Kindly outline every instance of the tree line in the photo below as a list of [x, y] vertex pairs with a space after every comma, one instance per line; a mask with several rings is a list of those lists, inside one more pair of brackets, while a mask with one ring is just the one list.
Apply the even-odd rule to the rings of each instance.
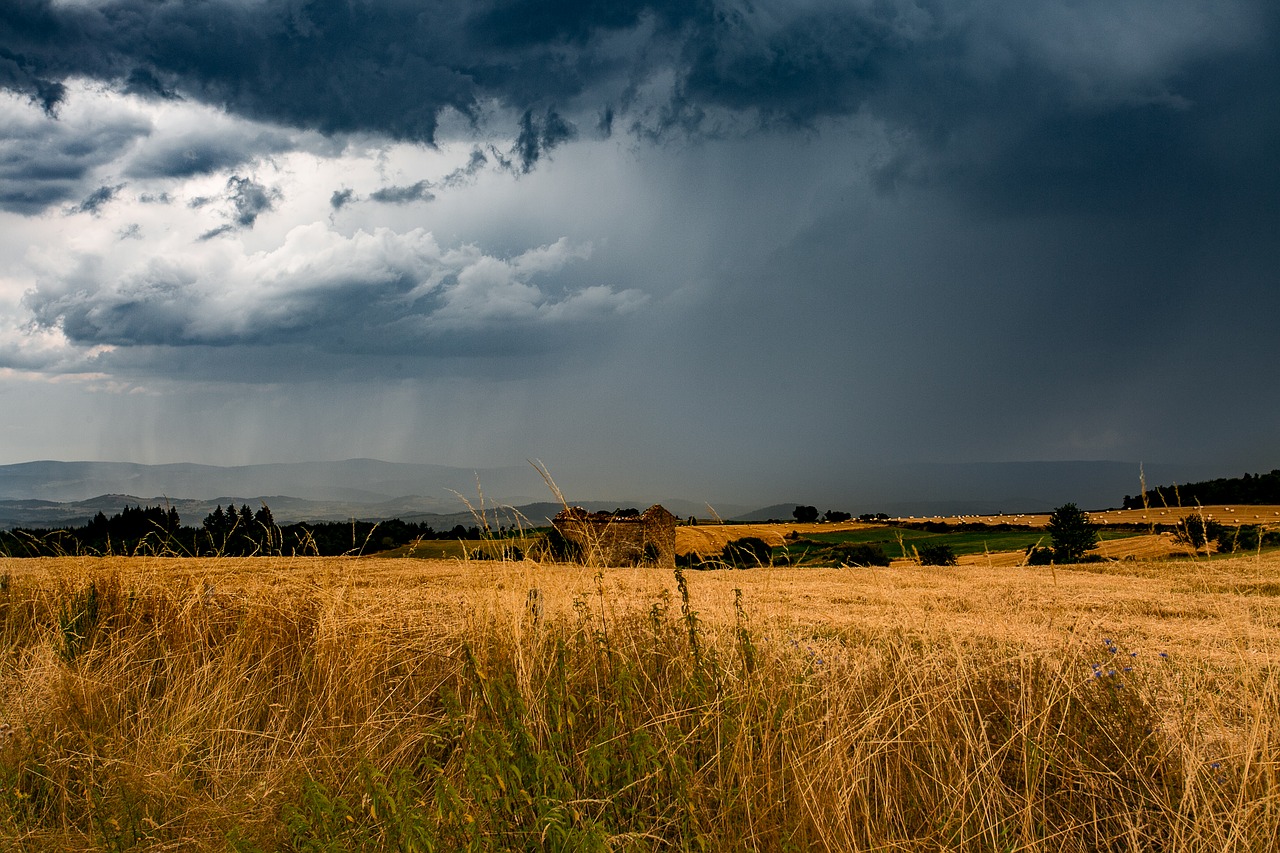
[[0, 555], [12, 557], [35, 557], [77, 555], [125, 556], [130, 555], [171, 556], [337, 556], [390, 550], [420, 540], [482, 538], [478, 528], [458, 525], [447, 531], [435, 531], [430, 525], [393, 519], [385, 521], [303, 522], [279, 526], [265, 503], [255, 513], [248, 505], [217, 507], [205, 517], [199, 527], [183, 526], [175, 508], [125, 505], [121, 513], [108, 517], [100, 511], [85, 525], [56, 528], [18, 528], [0, 532]]
[[1280, 504], [1280, 469], [1274, 469], [1268, 474], [1246, 474], [1238, 478], [1221, 478], [1182, 485], [1159, 486], [1146, 491], [1144, 495], [1132, 496], [1126, 495], [1122, 505], [1123, 509], [1141, 509], [1145, 506], [1170, 507], [1189, 507], [1197, 505], [1271, 505]]

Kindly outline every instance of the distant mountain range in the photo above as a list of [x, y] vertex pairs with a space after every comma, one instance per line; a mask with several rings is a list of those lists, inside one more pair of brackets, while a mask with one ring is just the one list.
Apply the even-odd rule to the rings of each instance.
[[62, 502], [81, 501], [108, 493], [179, 498], [212, 498], [231, 496], [285, 495], [309, 501], [376, 504], [413, 495], [417, 511], [454, 511], [462, 505], [455, 492], [471, 499], [477, 495], [477, 483], [504, 502], [531, 502], [545, 498], [545, 487], [531, 466], [473, 469], [421, 464], [389, 463], [365, 458], [332, 462], [263, 464], [227, 467], [181, 463], [155, 465], [115, 462], [77, 462], [39, 461], [0, 466], [0, 499], [38, 499]]
[[[428, 523], [437, 529], [474, 523], [471, 507], [507, 507], [504, 518], [512, 517], [511, 507], [533, 524], [543, 524], [560, 509], [560, 504], [544, 500], [550, 491], [532, 466], [474, 469], [359, 459], [336, 462], [288, 463], [225, 467], [183, 463], [148, 465], [134, 463], [37, 461], [0, 466], [0, 528], [45, 527], [85, 523], [99, 511], [112, 516], [128, 504], [174, 506], [185, 524], [196, 525], [218, 505], [270, 506], [276, 522], [398, 519]], [[672, 513], [708, 517], [706, 504], [676, 498], [662, 501]], [[573, 501], [594, 510], [648, 506], [646, 501]], [[750, 509], [746, 505], [726, 506], [729, 515]]]
[[[226, 467], [183, 463], [147, 465], [133, 463], [37, 461], [0, 466], [0, 528], [52, 526], [84, 522], [100, 511], [112, 516], [128, 504], [175, 506], [185, 524], [196, 525], [217, 505], [268, 505], [278, 522], [397, 518], [428, 523], [437, 528], [473, 523], [464, 499], [478, 508], [482, 489], [486, 506], [516, 507], [531, 523], [541, 524], [559, 509], [535, 469], [524, 466], [479, 469], [355, 459], [336, 462], [288, 463]], [[758, 509], [746, 504], [715, 504], [674, 496], [658, 500], [578, 500], [570, 492], [569, 501], [592, 509], [639, 508], [658, 501], [678, 515], [731, 520], [788, 519], [799, 502], [858, 514], [869, 512], [909, 515], [1047, 511], [1069, 501], [1089, 510], [1120, 506], [1125, 496], [1141, 492], [1137, 462], [1026, 462], [1008, 463], [869, 465], [843, 472], [814, 492], [841, 495], [827, 503], [803, 495]], [[1186, 482], [1231, 473], [1200, 466], [1146, 465], [1147, 486]]]

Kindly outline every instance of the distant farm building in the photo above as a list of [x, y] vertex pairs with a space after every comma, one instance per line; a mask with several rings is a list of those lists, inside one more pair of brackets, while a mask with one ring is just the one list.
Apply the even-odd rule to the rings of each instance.
[[573, 557], [587, 564], [606, 566], [647, 565], [672, 568], [675, 564], [675, 545], [677, 518], [660, 505], [653, 505], [640, 514], [634, 511], [590, 512], [580, 507], [567, 508], [556, 515], [552, 522], [555, 529], [570, 547]]

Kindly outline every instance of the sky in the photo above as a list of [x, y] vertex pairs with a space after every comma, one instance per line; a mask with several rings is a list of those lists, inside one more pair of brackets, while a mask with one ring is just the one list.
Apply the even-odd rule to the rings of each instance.
[[356, 458], [497, 468], [535, 458], [582, 496], [651, 492], [746, 502], [818, 493], [837, 499], [841, 483], [869, 463], [1124, 460], [1221, 466], [1223, 476], [1276, 467], [1280, 403], [1280, 6], [1269, 0], [558, 0], [4, 0], [0, 23], [0, 463], [45, 459], [234, 464]]

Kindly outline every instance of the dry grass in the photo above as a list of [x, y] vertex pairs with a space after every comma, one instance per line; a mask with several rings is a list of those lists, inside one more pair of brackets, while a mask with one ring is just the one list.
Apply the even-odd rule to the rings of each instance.
[[1129, 561], [1068, 568], [759, 569], [675, 575], [646, 568], [596, 570], [530, 563], [331, 559], [173, 560], [0, 560], [0, 694], [0, 734], [0, 849], [625, 849], [1271, 851], [1280, 827], [1280, 558], [1212, 561]]

